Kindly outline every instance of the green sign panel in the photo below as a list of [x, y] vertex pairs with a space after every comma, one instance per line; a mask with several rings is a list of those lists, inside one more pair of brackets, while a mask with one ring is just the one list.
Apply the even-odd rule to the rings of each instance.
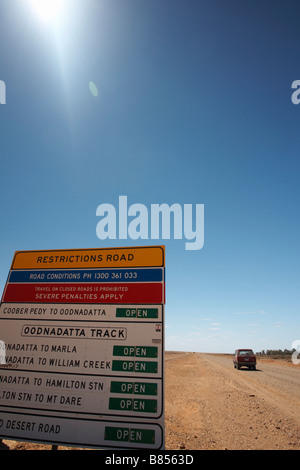
[[157, 347], [145, 346], [118, 346], [118, 345], [113, 347], [113, 356], [123, 356], [136, 357], [157, 358], [158, 356], [158, 349]]
[[148, 429], [141, 429], [106, 426], [105, 431], [104, 440], [135, 443], [151, 444], [155, 443], [155, 431]]
[[125, 394], [144, 395], [148, 395], [157, 396], [158, 391], [157, 388], [157, 383], [130, 382], [123, 382], [111, 381], [110, 392], [112, 393]]
[[156, 374], [158, 370], [158, 366], [157, 362], [148, 361], [150, 362], [142, 361], [131, 361], [113, 360], [112, 363], [112, 371], [116, 371], [140, 373], [145, 373]]
[[151, 318], [155, 319], [158, 318], [158, 308], [144, 308], [140, 307], [142, 308], [117, 308], [116, 311], [116, 317], [123, 318], [139, 318], [144, 319]]
[[135, 412], [142, 413], [157, 413], [157, 400], [151, 399], [143, 399], [121, 398], [110, 398], [109, 403], [109, 410], [122, 410]]

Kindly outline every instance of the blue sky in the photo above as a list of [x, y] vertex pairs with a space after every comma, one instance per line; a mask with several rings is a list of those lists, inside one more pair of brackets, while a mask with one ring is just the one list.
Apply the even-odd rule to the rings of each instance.
[[[256, 349], [289, 348], [300, 336], [299, 280], [299, 195], [300, 108], [291, 101], [292, 81], [300, 79], [299, 42], [299, 2], [278, 0], [209, 0], [66, 0], [60, 13], [50, 21], [44, 21], [36, 13], [30, 0], [0, 0], [0, 79], [6, 83], [6, 105], [0, 105], [1, 171], [0, 289], [4, 286], [15, 250], [105, 247], [142, 244], [166, 244], [166, 349], [231, 353], [237, 347], [252, 347]], [[99, 240], [96, 235], [96, 208], [103, 203], [118, 205], [119, 195], [126, 195], [130, 204], [205, 204], [205, 245], [200, 251], [185, 251], [185, 240]], [[93, 96], [88, 86], [91, 81], [97, 86], [99, 96]]]

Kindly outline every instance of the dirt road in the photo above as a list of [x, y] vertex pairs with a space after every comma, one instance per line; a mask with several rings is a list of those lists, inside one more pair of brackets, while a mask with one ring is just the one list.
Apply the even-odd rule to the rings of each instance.
[[[257, 371], [239, 370], [233, 368], [232, 358], [227, 356], [192, 353], [166, 353], [165, 370], [165, 420], [166, 450], [249, 450], [300, 450], [300, 365], [289, 364], [282, 361], [258, 361]], [[9, 441], [4, 441], [2, 448], [11, 449], [49, 449], [49, 446]], [[60, 450], [68, 449], [60, 446]]]
[[193, 353], [166, 353], [166, 394], [165, 398], [166, 408], [166, 449], [217, 449], [242, 450], [253, 449], [284, 450], [300, 449], [300, 366], [276, 361], [258, 361], [257, 371], [239, 370], [233, 368], [231, 356], [208, 355]]

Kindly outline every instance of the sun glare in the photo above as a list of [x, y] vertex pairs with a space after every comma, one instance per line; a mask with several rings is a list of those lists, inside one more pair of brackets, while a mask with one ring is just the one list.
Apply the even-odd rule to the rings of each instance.
[[64, 0], [29, 0], [32, 5], [32, 6], [38, 15], [42, 20], [47, 21], [57, 18], [62, 8], [62, 5]]

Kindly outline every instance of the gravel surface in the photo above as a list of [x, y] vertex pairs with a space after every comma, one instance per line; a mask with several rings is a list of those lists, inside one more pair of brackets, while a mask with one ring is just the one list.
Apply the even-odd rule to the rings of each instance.
[[257, 370], [252, 372], [247, 369], [235, 370], [230, 356], [196, 354], [198, 353], [174, 354], [166, 354], [166, 449], [187, 449], [270, 450], [300, 450], [300, 367], [283, 361], [258, 361]]

